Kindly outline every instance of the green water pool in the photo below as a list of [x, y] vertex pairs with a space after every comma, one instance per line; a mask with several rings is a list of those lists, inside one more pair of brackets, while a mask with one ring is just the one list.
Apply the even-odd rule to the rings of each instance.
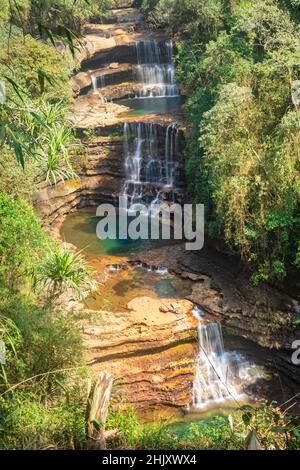
[[81, 209], [67, 217], [61, 228], [61, 235], [65, 241], [72, 244], [91, 255], [122, 256], [127, 256], [138, 252], [155, 248], [166, 244], [177, 243], [173, 240], [134, 240], [128, 239], [124, 240], [120, 239], [114, 239], [98, 240], [96, 233], [96, 226], [100, 219], [100, 218], [95, 215], [97, 209]]
[[180, 108], [183, 103], [183, 99], [181, 96], [173, 97], [140, 98], [124, 99], [116, 101], [116, 103], [130, 108], [132, 110], [125, 114], [129, 116], [141, 116], [149, 114], [166, 114], [170, 112], [174, 111]]

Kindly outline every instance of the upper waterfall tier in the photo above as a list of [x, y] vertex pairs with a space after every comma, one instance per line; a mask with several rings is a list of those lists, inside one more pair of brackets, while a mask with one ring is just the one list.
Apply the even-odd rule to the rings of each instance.
[[141, 83], [142, 87], [139, 93], [139, 97], [172, 97], [179, 96], [179, 91], [175, 79], [175, 67], [173, 61], [173, 45], [171, 41], [164, 42], [160, 42], [153, 40], [147, 40], [145, 41], [137, 41], [136, 44], [138, 66], [137, 67], [137, 81]]

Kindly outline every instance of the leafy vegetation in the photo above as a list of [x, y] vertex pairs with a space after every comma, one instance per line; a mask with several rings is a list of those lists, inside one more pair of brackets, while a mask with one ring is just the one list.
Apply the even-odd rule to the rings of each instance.
[[[85, 441], [84, 426], [84, 407], [86, 402], [85, 371], [81, 334], [76, 324], [69, 315], [58, 309], [53, 302], [45, 308], [41, 304], [42, 297], [31, 293], [32, 277], [42, 276], [42, 261], [53, 250], [58, 250], [54, 242], [46, 236], [30, 206], [25, 201], [13, 199], [5, 193], [0, 193], [0, 339], [5, 349], [5, 363], [0, 365], [0, 448], [68, 448], [81, 447]], [[69, 260], [69, 271], [60, 272], [60, 278], [55, 278], [56, 286], [52, 293], [56, 296], [63, 291], [62, 287], [71, 283], [78, 293], [89, 275], [85, 269], [84, 262], [65, 250], [64, 258]], [[74, 266], [75, 260], [79, 265]], [[68, 275], [68, 282], [64, 280]]]
[[256, 408], [246, 406], [238, 410], [234, 411], [226, 417], [218, 416], [201, 421], [181, 425], [161, 422], [141, 425], [137, 419], [134, 412], [130, 409], [122, 413], [118, 412], [111, 412], [108, 421], [108, 426], [118, 431], [110, 444], [112, 448], [122, 449], [169, 450], [203, 450], [207, 449], [240, 450], [252, 448], [258, 450], [271, 450], [298, 449], [300, 444], [299, 419], [288, 416], [279, 409], [269, 406], [263, 406]]
[[191, 124], [191, 134], [188, 140], [186, 171], [190, 192], [196, 201], [205, 203], [208, 233], [213, 239], [222, 238], [232, 251], [239, 254], [253, 271], [253, 281], [282, 279], [288, 274], [293, 275], [299, 267], [299, 235], [300, 231], [299, 190], [300, 186], [298, 149], [300, 136], [299, 127], [300, 120], [299, 109], [300, 47], [299, 2], [268, 0], [227, 2], [206, 0], [144, 0], [144, 9], [155, 26], [169, 26], [177, 36], [186, 38], [179, 43], [178, 58], [178, 77], [189, 96], [186, 108]]
[[88, 267], [86, 262], [80, 252], [74, 253], [69, 252], [65, 247], [63, 250], [56, 250], [49, 253], [39, 265], [34, 276], [35, 278], [35, 285], [41, 288], [52, 301], [61, 296], [64, 291], [71, 290], [77, 297], [82, 298], [84, 293], [92, 292], [95, 288], [95, 284], [92, 279], [92, 274]]
[[0, 193], [0, 277], [1, 285], [12, 289], [16, 287], [35, 266], [38, 261], [38, 253], [42, 254], [45, 249], [45, 235], [30, 206], [22, 200], [14, 200], [4, 193]]

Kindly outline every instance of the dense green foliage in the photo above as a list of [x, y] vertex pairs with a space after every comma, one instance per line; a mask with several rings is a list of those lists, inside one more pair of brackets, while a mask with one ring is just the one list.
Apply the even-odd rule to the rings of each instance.
[[87, 378], [80, 330], [70, 314], [65, 312], [63, 305], [58, 306], [57, 300], [69, 289], [81, 296], [93, 288], [92, 274], [81, 256], [61, 249], [45, 233], [30, 204], [32, 196], [44, 179], [49, 184], [76, 177], [72, 164], [82, 152], [67, 116], [73, 108], [69, 81], [75, 62], [73, 56], [80, 43], [80, 27], [91, 15], [101, 19], [109, 2], [103, 1], [73, 1], [41, 2], [25, 0], [10, 1], [2, 0], [0, 4], [0, 78], [6, 89], [6, 101], [1, 100], [0, 113], [0, 174], [1, 182], [0, 205], [0, 343], [4, 344], [5, 364], [0, 363], [0, 449], [24, 449], [81, 448], [85, 446], [85, 413], [87, 397]]
[[21, 200], [12, 200], [6, 193], [0, 193], [0, 281], [2, 286], [6, 286], [13, 289], [23, 277], [31, 271], [38, 260], [38, 251], [42, 252], [45, 244], [45, 236], [38, 221], [35, 216], [31, 207], [26, 203]]
[[0, 340], [4, 342], [6, 363], [0, 366], [0, 448], [34, 449], [83, 447], [85, 440], [85, 411], [86, 395], [84, 383], [85, 372], [80, 332], [74, 322], [62, 312], [45, 310], [39, 306], [35, 297], [0, 288]]
[[110, 444], [112, 448], [156, 450], [164, 449], [171, 450], [203, 450], [207, 449], [216, 450], [241, 450], [253, 447], [262, 450], [272, 450], [295, 449], [299, 448], [300, 440], [300, 433], [298, 429], [299, 419], [286, 416], [279, 409], [268, 406], [263, 406], [256, 408], [246, 406], [234, 411], [229, 416], [218, 416], [190, 423], [175, 424], [161, 423], [141, 425], [137, 419], [134, 412], [130, 409], [124, 412], [111, 412], [108, 421], [108, 426], [119, 431]]
[[[79, 293], [81, 288], [87, 290], [92, 287], [91, 274], [82, 258], [65, 250], [62, 256], [68, 261], [66, 270], [59, 270], [59, 276], [53, 280], [49, 271], [49, 260], [60, 256], [60, 252], [54, 241], [49, 239], [43, 231], [31, 207], [24, 201], [12, 198], [5, 193], [0, 194], [0, 340], [5, 346], [5, 364], [0, 364], [0, 448], [71, 448], [83, 446], [85, 441], [85, 406], [86, 400], [84, 382], [85, 371], [81, 335], [74, 320], [52, 302], [69, 287]], [[31, 293], [33, 279], [42, 281], [35, 294]], [[43, 280], [50, 283], [54, 281], [55, 289], [48, 291]]]
[[[227, 2], [220, 0], [144, 0], [144, 8], [153, 24], [158, 27], [168, 25], [176, 34], [185, 38], [179, 45], [178, 60], [178, 76], [183, 88], [189, 96], [186, 107], [192, 128], [186, 155], [187, 159], [186, 172], [190, 192], [196, 201], [205, 203], [207, 215], [207, 231], [212, 238], [223, 238], [230, 249], [239, 254], [254, 271], [253, 281], [282, 278], [300, 268], [299, 259], [300, 207], [299, 203], [300, 187], [299, 159], [300, 123], [299, 105], [300, 51], [299, 1], [258, 0], [250, 1], [239, 0]], [[292, 89], [295, 93], [293, 102], [291, 94]]]
[[93, 18], [99, 21], [106, 16], [108, 8], [113, 6], [115, 0], [18, 0], [10, 2], [9, 0], [0, 0], [0, 6], [1, 14], [0, 19], [18, 25], [27, 33], [34, 34], [38, 28], [39, 23], [43, 25], [53, 32], [57, 31], [59, 27], [70, 28], [73, 30], [79, 30], [88, 19]]
[[1, 158], [1, 177], [12, 182], [13, 167], [10, 161], [15, 154], [17, 160], [33, 177], [37, 184], [43, 178], [54, 184], [62, 179], [70, 179], [76, 176], [73, 170], [72, 158], [79, 153], [74, 147], [78, 147], [71, 124], [66, 115], [70, 113], [72, 104], [69, 80], [75, 65], [74, 54], [82, 45], [80, 30], [83, 22], [93, 14], [104, 15], [109, 2], [89, 1], [81, 0], [75, 1], [41, 2], [19, 0], [15, 2], [4, 2], [2, 15], [0, 19], [0, 79], [5, 85], [6, 99], [0, 106], [1, 154], [5, 154], [5, 160]]

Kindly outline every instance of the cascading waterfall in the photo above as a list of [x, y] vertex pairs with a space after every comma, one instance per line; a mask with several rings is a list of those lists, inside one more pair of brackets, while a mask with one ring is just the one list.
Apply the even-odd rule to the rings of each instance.
[[95, 94], [99, 94], [97, 80], [97, 76], [95, 75], [91, 75], [91, 79], [92, 83], [93, 91]]
[[[105, 85], [105, 79], [104, 75], [100, 75], [98, 76], [94, 74], [92, 74], [91, 77], [92, 85], [94, 94], [95, 94], [99, 95], [103, 103], [107, 102], [107, 99], [100, 93], [99, 89], [103, 88]], [[100, 81], [100, 87], [98, 86], [98, 82]]]
[[175, 80], [175, 67], [173, 61], [173, 43], [170, 41], [161, 43], [153, 40], [137, 41], [136, 43], [137, 57], [138, 64], [137, 69], [137, 81], [143, 85], [139, 93], [139, 97], [176, 97], [180, 95]]
[[204, 408], [212, 403], [221, 403], [230, 400], [241, 400], [245, 395], [243, 392], [243, 386], [248, 385], [257, 377], [257, 372], [254, 370], [255, 366], [244, 359], [240, 354], [233, 352], [226, 352], [224, 348], [222, 330], [220, 323], [203, 324], [203, 316], [200, 309], [195, 309], [194, 314], [199, 321], [198, 330], [199, 351], [196, 363], [196, 373], [193, 385], [193, 406], [196, 408]]
[[178, 152], [178, 144], [179, 134], [175, 124], [170, 124], [167, 128], [166, 134], [165, 145], [165, 157], [166, 179], [166, 186], [173, 187], [174, 179], [174, 157]]
[[147, 205], [160, 203], [162, 193], [167, 189], [174, 201], [174, 192], [176, 180], [176, 158], [178, 154], [179, 131], [173, 123], [165, 130], [157, 124], [144, 122], [130, 123], [124, 123], [124, 147], [125, 169], [125, 181], [123, 187], [123, 195], [128, 197], [129, 207], [135, 204], [142, 203]]

